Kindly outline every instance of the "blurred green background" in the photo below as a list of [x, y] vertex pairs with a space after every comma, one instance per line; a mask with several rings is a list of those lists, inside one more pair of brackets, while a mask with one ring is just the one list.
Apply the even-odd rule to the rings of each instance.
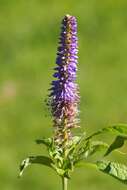
[[[52, 126], [50, 117], [45, 105], [44, 101], [47, 95], [47, 90], [52, 79], [53, 68], [55, 65], [56, 51], [59, 33], [60, 33], [60, 23], [63, 16], [68, 13], [77, 17], [78, 23], [79, 51], [79, 61], [78, 82], [80, 87], [81, 101], [80, 107], [81, 111], [81, 127], [89, 133], [113, 123], [127, 122], [127, 0], [71, 0], [66, 1], [54, 0], [33, 0], [29, 1], [23, 0], [0, 0], [0, 130], [0, 190], [29, 190], [41, 189], [50, 190], [52, 189], [59, 190], [61, 182], [59, 178], [48, 168], [37, 166], [30, 167], [24, 174], [23, 178], [17, 180], [18, 166], [21, 160], [30, 155], [45, 153], [45, 149], [35, 144], [33, 140], [46, 136], [50, 136], [52, 132]], [[70, 184], [70, 190], [82, 190], [87, 189], [92, 190], [112, 188], [112, 190], [125, 190], [126, 186], [107, 176], [89, 168], [84, 169], [77, 169], [73, 175]], [[116, 157], [114, 154], [113, 161]]]

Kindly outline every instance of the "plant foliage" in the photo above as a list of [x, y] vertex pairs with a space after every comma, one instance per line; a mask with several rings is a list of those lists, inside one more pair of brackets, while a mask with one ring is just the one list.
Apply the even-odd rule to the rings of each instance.
[[[83, 135], [79, 136], [74, 136], [71, 141], [68, 149], [66, 149], [66, 158], [62, 155], [62, 151], [59, 147], [55, 146], [55, 144], [53, 138], [47, 138], [37, 139], [36, 142], [39, 146], [40, 145], [46, 146], [48, 153], [49, 157], [41, 155], [37, 156], [31, 156], [22, 161], [21, 165], [20, 166], [20, 172], [19, 176], [22, 176], [23, 173], [26, 168], [31, 165], [36, 164], [44, 165], [49, 167], [56, 171], [56, 172], [59, 176], [63, 176], [69, 179], [70, 179], [71, 175], [71, 172], [73, 172], [75, 167], [83, 166], [88, 165], [94, 166], [96, 169], [117, 179], [125, 184], [127, 184], [127, 166], [124, 165], [120, 163], [114, 162], [108, 161], [110, 160], [105, 161], [105, 157], [112, 153], [114, 151], [116, 151], [121, 154], [125, 154], [118, 150], [120, 148], [124, 145], [124, 143], [127, 139], [127, 125], [125, 124], [115, 124], [117, 125], [110, 126], [102, 129], [94, 133], [87, 137], [85, 133]], [[103, 141], [93, 140], [94, 137], [102, 134], [106, 134], [105, 135], [109, 134], [114, 136], [115, 135], [116, 136], [113, 142], [109, 145]], [[89, 161], [89, 158], [94, 155], [98, 155], [97, 154], [99, 151], [102, 155], [102, 156], [101, 160], [93, 161]]]

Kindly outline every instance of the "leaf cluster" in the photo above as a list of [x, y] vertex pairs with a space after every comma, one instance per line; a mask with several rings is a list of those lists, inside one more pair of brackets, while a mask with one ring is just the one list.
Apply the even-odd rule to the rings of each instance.
[[[71, 172], [73, 172], [75, 167], [83, 166], [83, 167], [87, 165], [93, 166], [98, 170], [111, 176], [117, 179], [125, 184], [127, 184], [127, 167], [123, 164], [112, 161], [106, 160], [106, 157], [114, 151], [115, 151], [121, 154], [127, 154], [117, 150], [122, 147], [127, 139], [127, 124], [118, 124], [107, 127], [106, 127], [94, 133], [89, 136], [86, 136], [86, 134], [84, 134], [80, 136], [74, 136], [70, 142], [69, 140], [68, 146], [63, 152], [63, 147], [58, 147], [55, 142], [53, 138], [44, 138], [36, 140], [37, 144], [46, 146], [48, 152], [48, 156], [38, 155], [40, 156], [31, 156], [22, 161], [21, 165], [20, 166], [20, 172], [19, 177], [23, 174], [24, 169], [28, 166], [32, 164], [39, 164], [47, 166], [51, 168], [56, 171], [57, 174], [62, 177], [70, 178], [71, 176]], [[110, 145], [105, 142], [98, 140], [94, 140], [94, 137], [98, 136], [103, 134], [104, 135], [111, 135], [116, 136], [115, 137]], [[92, 161], [91, 158], [94, 155], [96, 155], [96, 160]], [[102, 153], [101, 160], [98, 156], [98, 152]]]

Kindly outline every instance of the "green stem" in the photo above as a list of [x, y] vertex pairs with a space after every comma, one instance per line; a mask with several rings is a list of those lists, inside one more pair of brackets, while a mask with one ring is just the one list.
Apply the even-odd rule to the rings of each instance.
[[67, 189], [68, 185], [68, 179], [64, 177], [62, 177], [62, 190], [67, 190], [68, 188]]

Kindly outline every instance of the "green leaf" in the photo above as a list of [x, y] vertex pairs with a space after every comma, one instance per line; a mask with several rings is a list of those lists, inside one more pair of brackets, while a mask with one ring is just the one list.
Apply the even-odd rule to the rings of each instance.
[[96, 153], [104, 150], [108, 148], [108, 144], [105, 143], [101, 141], [92, 141], [90, 146], [91, 146], [89, 150], [87, 151], [89, 151], [88, 156], [90, 156]]
[[56, 172], [59, 176], [63, 176], [68, 178], [69, 180], [70, 176], [69, 173], [70, 169], [68, 167], [67, 169], [63, 168], [59, 168], [56, 164], [52, 164], [52, 167]]
[[55, 171], [56, 171], [58, 175], [63, 176], [65, 172], [65, 170], [61, 168], [58, 168], [54, 163], [52, 166]]
[[94, 169], [98, 169], [96, 164], [91, 162], [79, 161], [81, 162], [76, 163], [75, 167], [77, 168], [84, 167], [90, 167]]
[[37, 139], [36, 142], [38, 144], [42, 144], [48, 147], [50, 147], [52, 145], [53, 139], [51, 138], [45, 138], [41, 139]]
[[73, 136], [71, 141], [70, 141], [68, 145], [70, 148], [66, 149], [65, 154], [68, 155], [74, 154], [78, 149], [85, 136], [85, 133], [84, 133], [80, 136]]
[[87, 142], [85, 146], [86, 147], [82, 147], [77, 154], [77, 161], [75, 162], [79, 162], [81, 160], [88, 158], [88, 157], [93, 155], [94, 154], [98, 152], [100, 152], [108, 148], [109, 147], [108, 144], [105, 143], [101, 141], [89, 141], [91, 140], [87, 141]]
[[[72, 145], [73, 149], [73, 154], [77, 152], [82, 146], [82, 145], [85, 140], [86, 133], [84, 131], [83, 134], [80, 136], [74, 136], [73, 141], [73, 147]], [[77, 142], [76, 140], [77, 138]]]
[[34, 164], [39, 164], [44, 165], [50, 167], [52, 167], [53, 162], [52, 161], [49, 157], [43, 156], [31, 156], [23, 160], [20, 166], [20, 172], [19, 177], [21, 177], [24, 171], [24, 169], [28, 167], [29, 165]]
[[127, 166], [126, 166], [122, 164], [117, 163], [108, 161], [98, 161], [97, 164], [98, 169], [103, 172], [115, 178], [125, 184], [127, 184]]
[[114, 125], [104, 128], [94, 133], [86, 138], [85, 140], [88, 140], [94, 137], [95, 136], [105, 133], [116, 134], [114, 135], [122, 136], [126, 136], [127, 138], [127, 124], [114, 124]]
[[109, 155], [113, 150], [120, 148], [124, 145], [125, 140], [127, 140], [127, 137], [123, 136], [117, 136], [113, 142], [109, 147], [105, 154], [103, 155], [105, 156]]

